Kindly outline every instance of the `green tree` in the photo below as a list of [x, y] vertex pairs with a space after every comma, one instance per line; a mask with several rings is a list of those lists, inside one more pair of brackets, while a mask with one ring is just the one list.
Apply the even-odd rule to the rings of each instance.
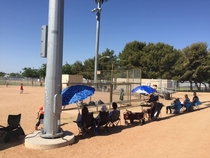
[[189, 81], [190, 83], [190, 89], [193, 90], [192, 87], [192, 83], [195, 83], [198, 89], [200, 89], [200, 87], [198, 85], [198, 83], [202, 83], [203, 81], [207, 80], [208, 74], [207, 76], [209, 69], [209, 65], [207, 65], [207, 63], [206, 59], [208, 59], [208, 53], [207, 49], [208, 47], [207, 43], [202, 43], [202, 42], [200, 43], [195, 43], [189, 46], [185, 47], [182, 51], [183, 62], [182, 66], [183, 70], [184, 73], [180, 76], [180, 81]]
[[1, 72], [0, 73], [0, 77], [4, 77], [6, 74], [7, 73]]
[[38, 73], [40, 77], [41, 78], [45, 78], [46, 76], [46, 67], [47, 65], [46, 64], [42, 64], [42, 66], [38, 69]]
[[72, 70], [73, 74], [82, 74], [80, 73], [84, 71], [84, 67], [82, 62], [80, 61], [76, 61], [72, 66]]
[[179, 56], [179, 52], [172, 46], [160, 42], [156, 44], [150, 43], [145, 47], [143, 51], [145, 52], [146, 56], [144, 59], [143, 64], [145, 68], [143, 69], [148, 73], [147, 77], [152, 78], [158, 78], [167, 79], [171, 79], [173, 75], [172, 70], [173, 66], [176, 62], [176, 61]]
[[13, 72], [8, 75], [11, 77], [20, 77], [22, 76], [18, 73], [15, 73]]
[[26, 67], [22, 69], [23, 71], [22, 75], [23, 77], [34, 78], [39, 78], [39, 76], [38, 69], [33, 69], [29, 67], [30, 68], [26, 68]]
[[122, 68], [130, 69], [136, 67], [141, 67], [143, 66], [141, 60], [145, 54], [143, 51], [143, 49], [146, 45], [146, 43], [137, 41], [132, 41], [134, 42], [130, 42], [126, 44], [122, 52], [120, 52], [118, 56], [119, 58], [119, 66]]
[[135, 41], [133, 42], [127, 43], [123, 50], [119, 55], [119, 59], [120, 66], [126, 68], [126, 69], [135, 68], [141, 68], [142, 72], [142, 77], [145, 78], [159, 78], [170, 79], [172, 78], [174, 73], [170, 72], [173, 66], [177, 61], [176, 61], [180, 54], [174, 47], [167, 44], [161, 43], [160, 42], [156, 44], [150, 43], [147, 46], [146, 43]]
[[90, 58], [84, 61], [84, 70], [83, 74], [84, 78], [91, 80], [93, 80], [94, 76], [94, 63], [95, 59], [94, 58]]
[[73, 73], [72, 70], [72, 66], [66, 62], [62, 67], [62, 74], [72, 74]]
[[107, 48], [101, 55], [99, 53], [99, 60], [98, 71], [100, 71], [100, 74], [98, 75], [98, 79], [103, 79], [110, 80], [111, 76], [111, 73], [112, 69], [113, 69], [117, 68], [118, 64], [117, 66], [117, 61], [118, 57], [114, 54], [114, 50], [111, 50]]

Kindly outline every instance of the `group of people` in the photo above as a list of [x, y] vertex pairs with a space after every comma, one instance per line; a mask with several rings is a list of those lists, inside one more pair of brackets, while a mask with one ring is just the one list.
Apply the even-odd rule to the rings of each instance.
[[[174, 99], [170, 106], [166, 106], [166, 111], [167, 115], [169, 110], [171, 115], [173, 109], [174, 111], [175, 112], [173, 113], [178, 114], [180, 110], [183, 106], [186, 108], [186, 111], [190, 111], [194, 105], [195, 106], [202, 104], [201, 103], [195, 91], [191, 102], [187, 94], [185, 94], [185, 98], [183, 102], [180, 101], [179, 98]], [[158, 116], [163, 106], [164, 105], [158, 102], [158, 97], [154, 95], [150, 95], [149, 102], [151, 103], [151, 107], [149, 109], [143, 110], [144, 120], [149, 119], [156, 119]], [[81, 113], [78, 113], [78, 116], [76, 121], [75, 122], [79, 128], [83, 129], [82, 120], [82, 116], [90, 113], [87, 106], [83, 106]], [[43, 106], [39, 108], [38, 115], [37, 117], [38, 121], [36, 124], [35, 129], [38, 130], [38, 126], [39, 126], [41, 121], [44, 117], [44, 108]], [[95, 132], [95, 134], [98, 134], [99, 128], [98, 126], [100, 122], [100, 114], [98, 114], [98, 116], [94, 118], [94, 124], [93, 128]], [[119, 111], [117, 108], [118, 106], [116, 102], [113, 102], [112, 105], [113, 111], [109, 112], [109, 119], [111, 119], [113, 112], [118, 111]], [[107, 112], [108, 110], [109, 109], [105, 106], [107, 105], [103, 105], [101, 109], [101, 112]]]
[[[81, 113], [78, 113], [78, 116], [76, 121], [73, 121], [78, 124], [76, 125], [82, 129], [83, 128], [82, 121], [82, 116], [88, 114], [89, 114], [89, 110], [88, 110], [87, 106], [83, 106]], [[35, 130], [38, 130], [38, 128], [41, 122], [44, 118], [44, 108], [42, 105], [39, 109], [38, 114], [37, 112], [37, 117], [38, 121], [35, 126]], [[94, 118], [94, 127], [93, 127], [95, 131], [95, 134], [98, 134], [99, 129], [98, 125], [100, 122], [100, 114], [98, 114], [98, 116]], [[118, 111], [120, 111], [117, 108], [118, 106], [116, 102], [113, 102], [112, 105], [113, 111], [109, 112], [109, 117], [111, 120], [113, 112]], [[101, 112], [107, 112], [108, 110], [109, 109], [105, 106], [107, 105], [103, 105], [101, 109]]]
[[200, 102], [196, 92], [193, 92], [193, 97], [191, 102], [188, 95], [189, 94], [185, 94], [184, 98], [185, 96], [185, 98], [183, 102], [181, 102], [179, 98], [174, 99], [172, 103], [170, 104], [172, 105], [166, 106], [166, 113], [167, 115], [169, 110], [171, 115], [172, 112], [172, 109], [174, 109], [174, 113], [177, 114], [178, 114], [181, 108], [184, 107], [187, 109], [184, 111], [188, 112], [192, 110], [193, 106], [196, 106], [201, 104], [201, 102]]
[[[78, 116], [76, 121], [74, 121], [81, 130], [83, 130], [84, 133], [84, 128], [82, 118], [83, 118], [82, 116], [89, 114], [89, 111], [87, 106], [85, 106], [82, 108], [82, 112], [77, 114], [79, 115]], [[100, 116], [100, 112], [94, 119], [94, 123], [92, 127], [96, 135], [98, 135], [99, 129], [99, 127], [100, 129], [99, 124], [101, 120]], [[116, 102], [113, 102], [112, 105], [113, 111], [109, 112], [109, 119], [111, 120], [113, 113], [113, 112], [118, 111], [120, 111], [117, 108], [118, 106]], [[109, 109], [105, 106], [107, 105], [103, 105], [101, 109], [101, 112], [107, 112], [108, 110]]]

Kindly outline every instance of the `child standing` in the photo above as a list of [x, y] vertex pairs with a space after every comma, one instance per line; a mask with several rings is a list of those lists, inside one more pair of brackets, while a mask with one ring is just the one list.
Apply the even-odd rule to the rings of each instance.
[[20, 94], [22, 94], [24, 89], [23, 88], [23, 84], [21, 82], [20, 87]]
[[37, 116], [38, 121], [35, 126], [35, 130], [38, 130], [38, 126], [40, 125], [42, 119], [43, 121], [44, 117], [44, 108], [42, 105], [39, 109]]
[[120, 96], [119, 100], [122, 101], [124, 100], [124, 89], [122, 87], [120, 91]]

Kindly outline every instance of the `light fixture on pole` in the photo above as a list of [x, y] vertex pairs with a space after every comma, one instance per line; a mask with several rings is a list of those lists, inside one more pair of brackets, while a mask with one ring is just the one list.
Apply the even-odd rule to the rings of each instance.
[[99, 60], [105, 58], [110, 58], [110, 56], [103, 56], [99, 58]]

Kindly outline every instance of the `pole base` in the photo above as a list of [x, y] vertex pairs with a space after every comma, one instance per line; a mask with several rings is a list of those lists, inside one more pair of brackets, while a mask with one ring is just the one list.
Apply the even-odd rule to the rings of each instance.
[[61, 138], [63, 136], [63, 132], [61, 128], [60, 133], [54, 133], [50, 134], [52, 133], [47, 133], [47, 135], [44, 131], [44, 129], [41, 129], [40, 137], [44, 138], [49, 139]]
[[39, 131], [37, 131], [30, 134], [25, 137], [25, 147], [32, 149], [36, 149], [45, 150], [53, 149], [61, 147], [67, 146], [74, 143], [75, 138], [74, 134], [68, 131], [63, 131], [63, 136], [61, 138], [51, 139], [45, 139], [41, 137], [40, 136], [41, 132]]

